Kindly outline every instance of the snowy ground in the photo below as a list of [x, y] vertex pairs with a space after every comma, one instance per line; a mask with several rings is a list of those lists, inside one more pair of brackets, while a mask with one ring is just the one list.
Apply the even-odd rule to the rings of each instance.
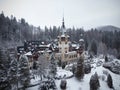
[[[86, 73], [83, 79], [84, 80], [79, 81], [74, 77], [67, 79], [66, 78], [67, 82], [67, 89], [65, 90], [90, 90], [89, 87], [89, 83], [91, 75], [93, 75], [96, 71], [98, 74], [100, 83], [100, 87], [99, 90], [114, 90], [112, 89], [111, 89], [107, 86], [106, 79], [107, 78], [105, 74], [103, 74], [103, 71], [105, 71], [111, 74], [113, 81], [113, 85], [115, 89], [116, 90], [120, 90], [120, 75], [112, 73], [112, 72], [107, 69], [103, 68], [105, 67], [100, 66], [96, 66], [96, 63], [95, 63], [91, 65], [94, 66], [91, 71], [91, 73], [87, 74]], [[61, 90], [60, 87], [60, 81], [62, 80], [55, 80], [55, 82], [57, 86], [58, 89], [56, 90]], [[38, 90], [39, 84], [38, 86], [33, 87], [26, 89], [29, 90]], [[94, 61], [97, 62], [98, 59], [102, 61], [105, 61], [101, 58], [94, 58]], [[104, 77], [104, 81], [103, 78], [102, 77]]]
[[[96, 71], [98, 74], [98, 76], [103, 76], [103, 70], [109, 71], [107, 72], [110, 73], [113, 79], [113, 83], [115, 90], [120, 90], [120, 75], [115, 74], [106, 69], [101, 66], [99, 67], [93, 68], [91, 72], [92, 73], [86, 74], [85, 75], [82, 81], [78, 81], [75, 77], [69, 79], [65, 79], [67, 80], [67, 90], [89, 90], [89, 83], [91, 75], [93, 75]], [[106, 80], [103, 81], [100, 77], [99, 82], [100, 80], [100, 89], [98, 90], [113, 90], [111, 89], [107, 86]], [[58, 90], [61, 90], [59, 86], [60, 84], [60, 80], [56, 80], [56, 82]]]

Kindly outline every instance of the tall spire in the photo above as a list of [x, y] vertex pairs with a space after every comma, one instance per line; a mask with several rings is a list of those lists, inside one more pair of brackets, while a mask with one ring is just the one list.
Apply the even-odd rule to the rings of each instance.
[[63, 30], [65, 28], [64, 17], [63, 15], [62, 26]]
[[65, 33], [65, 25], [64, 21], [64, 17], [63, 15], [62, 26], [62, 35], [66, 34]]

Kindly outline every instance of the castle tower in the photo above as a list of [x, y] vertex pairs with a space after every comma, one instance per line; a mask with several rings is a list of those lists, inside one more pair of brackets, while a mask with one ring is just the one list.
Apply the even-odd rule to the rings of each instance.
[[64, 21], [64, 17], [63, 17], [61, 31], [61, 33], [58, 37], [58, 41], [59, 53], [61, 53], [61, 59], [63, 62], [66, 61], [65, 56], [65, 54], [69, 52], [69, 46], [70, 40], [69, 42], [69, 37], [66, 33], [65, 25]]

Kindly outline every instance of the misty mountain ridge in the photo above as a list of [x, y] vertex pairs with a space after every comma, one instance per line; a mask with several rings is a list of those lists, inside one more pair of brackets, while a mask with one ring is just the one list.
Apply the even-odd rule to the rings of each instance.
[[116, 31], [120, 31], [120, 28], [112, 25], [105, 25], [107, 26], [103, 26], [97, 27], [97, 30], [102, 31], [114, 31], [112, 32]]

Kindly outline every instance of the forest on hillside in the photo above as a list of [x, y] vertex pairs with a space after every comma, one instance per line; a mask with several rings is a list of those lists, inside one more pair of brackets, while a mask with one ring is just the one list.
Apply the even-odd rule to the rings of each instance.
[[[43, 28], [42, 30], [39, 25], [39, 27], [34, 27], [36, 26], [31, 25], [27, 22], [26, 22], [24, 18], [22, 18], [18, 20], [12, 14], [11, 17], [5, 16], [3, 12], [0, 15], [0, 45], [2, 46], [9, 45], [11, 43], [16, 43], [16, 45], [18, 45], [26, 40], [41, 40], [49, 42], [53, 41], [53, 40], [58, 38], [56, 37], [60, 34], [61, 30], [61, 27], [55, 27], [57, 26], [49, 27], [45, 26], [44, 30]], [[74, 28], [65, 28], [67, 29], [67, 33], [70, 37], [71, 42], [74, 43], [78, 43], [80, 38], [81, 38], [81, 34], [83, 34], [83, 37], [85, 41], [85, 49], [92, 52], [92, 54], [96, 54], [94, 55], [101, 54], [111, 54], [117, 57], [118, 58], [120, 58], [120, 31], [116, 30], [111, 31], [105, 31], [99, 30], [95, 28], [96, 29], [91, 28], [93, 29], [86, 31], [82, 28], [76, 28], [72, 27]]]

